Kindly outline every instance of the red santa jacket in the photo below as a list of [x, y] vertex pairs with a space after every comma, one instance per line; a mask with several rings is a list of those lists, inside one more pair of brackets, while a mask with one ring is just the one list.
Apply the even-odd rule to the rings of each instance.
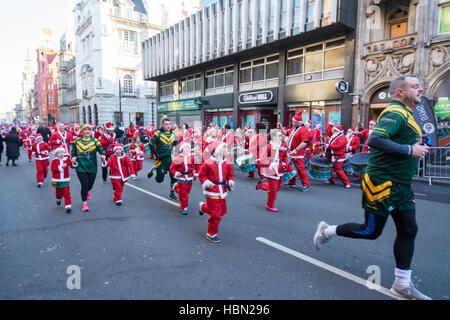
[[131, 158], [131, 161], [142, 160], [144, 160], [144, 156], [146, 151], [144, 146], [141, 142], [139, 145], [130, 144], [128, 153]]
[[[57, 158], [53, 159], [51, 163], [52, 181], [53, 182], [66, 182], [70, 181], [69, 172], [69, 168], [73, 168], [77, 167], [73, 165], [71, 160], [70, 157], [66, 156], [65, 157], [61, 159]], [[66, 164], [65, 168], [62, 164]]]
[[[211, 157], [203, 163], [200, 169], [199, 174], [199, 179], [203, 189], [203, 193], [205, 197], [219, 199], [225, 199], [227, 195], [227, 188], [223, 183], [227, 182], [234, 181], [234, 173], [232, 165], [226, 162], [225, 160], [220, 162], [216, 161]], [[206, 187], [207, 182], [211, 182], [215, 185], [211, 188]]]
[[108, 156], [110, 156], [115, 153], [113, 149], [117, 142], [115, 133], [112, 133], [112, 135], [109, 135], [109, 138], [104, 134], [101, 135], [100, 141], [102, 146], [105, 151], [105, 155]]
[[123, 154], [121, 157], [117, 157], [116, 154], [113, 154], [106, 163], [104, 161], [101, 166], [106, 168], [111, 167], [110, 175], [110, 179], [120, 179], [125, 182], [131, 177], [129, 176], [135, 176], [134, 168], [130, 159]]
[[368, 129], [364, 129], [361, 131], [357, 131], [356, 135], [359, 137], [362, 137], [364, 141], [362, 150], [360, 151], [364, 152], [368, 152], [369, 148], [367, 144], [368, 139], [372, 130]]
[[182, 181], [188, 182], [193, 180], [195, 176], [196, 178], [200, 170], [200, 165], [193, 154], [188, 156], [180, 155], [174, 158], [170, 167], [169, 170], [176, 179]]
[[263, 167], [262, 172], [264, 176], [274, 179], [278, 180], [282, 177], [284, 172], [290, 171], [290, 166], [288, 156], [288, 148], [285, 143], [281, 143], [278, 147], [271, 143], [268, 143], [263, 153], [264, 157], [260, 160]]
[[309, 142], [310, 136], [308, 132], [308, 129], [304, 126], [300, 126], [296, 128], [294, 127], [293, 127], [288, 130], [287, 137], [288, 135], [287, 142], [287, 146], [290, 152], [289, 155], [292, 158], [304, 158], [306, 148], [304, 148], [296, 152], [292, 151], [296, 148], [303, 142], [307, 143]]
[[62, 133], [58, 130], [53, 133], [49, 140], [51, 148], [54, 150], [58, 147], [62, 146], [66, 151], [66, 154], [70, 154], [70, 145], [72, 138], [68, 136], [72, 134], [66, 131]]
[[339, 133], [335, 136], [332, 136], [328, 147], [331, 151], [332, 157], [331, 161], [334, 162], [341, 162], [345, 161], [346, 157], [345, 152], [346, 154], [347, 141], [346, 137], [343, 133]]
[[356, 153], [360, 146], [360, 141], [358, 137], [354, 135], [353, 135], [348, 139], [347, 137], [347, 150], [345, 151], [350, 152], [351, 155], [357, 154]]
[[263, 151], [267, 141], [267, 136], [264, 134], [256, 134], [251, 137], [249, 141], [249, 147], [250, 151], [252, 154], [255, 161], [256, 162], [260, 161], [260, 160], [263, 155]]
[[49, 153], [51, 150], [51, 149], [50, 145], [43, 141], [41, 142], [32, 144], [32, 150], [35, 157], [35, 160], [48, 160], [49, 158]]

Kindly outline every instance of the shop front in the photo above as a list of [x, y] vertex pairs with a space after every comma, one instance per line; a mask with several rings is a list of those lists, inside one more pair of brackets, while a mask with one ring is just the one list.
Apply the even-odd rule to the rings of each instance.
[[158, 127], [163, 117], [170, 120], [172, 125], [185, 123], [192, 127], [201, 125], [201, 109], [202, 101], [198, 98], [193, 99], [187, 99], [168, 102], [161, 102], [157, 104], [157, 109]]
[[227, 123], [233, 128], [233, 93], [229, 93], [227, 94], [222, 94], [207, 96], [203, 97], [204, 125], [208, 126], [212, 124], [215, 125], [219, 125], [222, 129]]
[[387, 108], [392, 101], [388, 86], [381, 88], [374, 92], [370, 99], [368, 118], [367, 117], [362, 118], [362, 124], [366, 126], [370, 120], [376, 120], [384, 109]]
[[442, 83], [437, 90], [435, 94], [435, 103], [433, 108], [436, 119], [437, 131], [438, 147], [446, 147], [450, 146], [450, 77], [447, 77]]
[[286, 86], [284, 102], [285, 103], [283, 124], [286, 128], [292, 126], [292, 119], [296, 113], [302, 111], [303, 123], [310, 119], [312, 122], [312, 127], [315, 128], [319, 122], [322, 124], [322, 131], [324, 131], [327, 123], [333, 121], [335, 125], [343, 124], [341, 112], [342, 108], [342, 95], [336, 90], [335, 86], [336, 80], [329, 80]]
[[243, 128], [247, 126], [254, 128], [256, 124], [260, 122], [265, 124], [268, 129], [276, 128], [277, 122], [277, 114], [278, 92], [278, 88], [269, 88], [267, 89], [244, 92], [239, 92], [238, 97], [238, 122], [237, 127]]

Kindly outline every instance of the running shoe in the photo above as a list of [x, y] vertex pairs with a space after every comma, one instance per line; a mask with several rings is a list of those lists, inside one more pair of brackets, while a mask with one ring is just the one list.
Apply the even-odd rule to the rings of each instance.
[[276, 208], [275, 207], [273, 208], [268, 207], [268, 205], [266, 205], [265, 208], [270, 211], [273, 212], [277, 212], [280, 211]]
[[296, 185], [286, 184], [284, 184], [284, 187], [289, 188], [296, 188]]
[[212, 242], [216, 243], [220, 243], [222, 241], [216, 236], [218, 235], [211, 237], [213, 236], [211, 236], [207, 234], [206, 235], [206, 239]]
[[122, 205], [122, 201], [120, 200], [119, 200], [115, 202], [116, 206], [121, 206]]
[[314, 235], [313, 242], [314, 246], [316, 250], [320, 250], [320, 247], [324, 244], [329, 241], [329, 238], [326, 237], [323, 232], [329, 226], [326, 222], [322, 221], [318, 224], [316, 231]]
[[202, 216], [204, 215], [204, 212], [202, 210], [202, 205], [206, 203], [201, 201], [199, 203], [199, 215]]
[[147, 178], [149, 179], [152, 178], [153, 174], [153, 167], [147, 174]]
[[302, 192], [306, 192], [310, 190], [309, 189], [308, 187], [304, 187], [304, 186], [300, 188], [301, 193]]
[[413, 300], [432, 300], [431, 298], [425, 295], [415, 288], [412, 282], [411, 281], [409, 286], [404, 288], [399, 287], [394, 284], [390, 290], [392, 293], [402, 298]]
[[262, 187], [263, 181], [259, 181], [256, 186], [256, 190], [258, 190]]
[[169, 199], [174, 200], [172, 201], [177, 201], [178, 200], [177, 196], [173, 193], [170, 193], [169, 195]]
[[345, 185], [346, 190], [347, 189], [350, 189], [351, 188], [351, 184], [347, 184], [349, 185]]
[[85, 213], [91, 210], [89, 209], [87, 203], [83, 203], [82, 208], [82, 212]]
[[59, 207], [61, 204], [61, 200], [56, 200], [56, 203]]
[[66, 209], [66, 213], [69, 214], [70, 214], [72, 210], [71, 207], [72, 206], [69, 206], [64, 209]]
[[182, 215], [187, 215], [188, 213], [188, 211], [186, 207], [185, 209], [184, 209], [180, 211]]

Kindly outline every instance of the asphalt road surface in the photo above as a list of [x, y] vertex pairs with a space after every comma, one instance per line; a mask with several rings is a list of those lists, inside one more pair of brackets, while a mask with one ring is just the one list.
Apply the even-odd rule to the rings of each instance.
[[[314, 249], [312, 243], [314, 231], [319, 221], [324, 220], [331, 224], [350, 222], [363, 222], [363, 212], [361, 208], [361, 192], [356, 180], [352, 188], [347, 191], [339, 181], [334, 186], [312, 179], [310, 191], [305, 193], [295, 189], [281, 189], [276, 204], [280, 211], [275, 213], [265, 210], [266, 192], [255, 190], [256, 180], [248, 179], [245, 174], [235, 170], [236, 188], [227, 199], [228, 213], [223, 217], [219, 233], [223, 243], [216, 244], [206, 241], [207, 215], [198, 216], [198, 201], [204, 201], [199, 181], [195, 182], [190, 196], [189, 215], [181, 216], [177, 204], [169, 200], [169, 177], [161, 184], [146, 178], [146, 173], [154, 162], [146, 159], [138, 180], [131, 180], [123, 191], [123, 207], [114, 206], [112, 185], [109, 180], [103, 184], [100, 167], [89, 205], [91, 211], [87, 215], [81, 212], [80, 186], [75, 172], [71, 170], [72, 215], [66, 214], [62, 205], [58, 208], [49, 176], [43, 188], [36, 188], [34, 161], [30, 164], [23, 153], [17, 167], [0, 166], [0, 299], [218, 299], [222, 300], [235, 299], [255, 300], [268, 299], [300, 300], [305, 299], [393, 299], [388, 291], [394, 279], [393, 243], [396, 233], [392, 219], [389, 220], [381, 237], [375, 241], [334, 238], [319, 252]], [[436, 185], [414, 184], [417, 200], [417, 219], [419, 227], [412, 267], [414, 281], [419, 290], [435, 299], [449, 299], [450, 295], [450, 188]], [[380, 286], [375, 290], [368, 288], [365, 281], [371, 277], [371, 283], [380, 278]], [[68, 289], [68, 283], [75, 284], [73, 275], [78, 275], [80, 289]], [[70, 265], [79, 268], [79, 274], [67, 271]]]

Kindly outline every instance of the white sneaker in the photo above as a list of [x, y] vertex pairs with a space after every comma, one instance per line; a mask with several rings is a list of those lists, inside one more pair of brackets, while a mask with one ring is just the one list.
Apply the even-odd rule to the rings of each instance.
[[320, 247], [324, 244], [329, 241], [329, 237], [328, 239], [323, 233], [324, 230], [329, 226], [326, 222], [322, 221], [318, 224], [316, 231], [314, 235], [313, 242], [314, 246], [316, 250], [320, 250]]
[[205, 202], [200, 201], [199, 204], [199, 215], [202, 216], [204, 215], [204, 213], [201, 208], [202, 208], [202, 206]]
[[346, 190], [347, 189], [350, 189], [351, 188], [351, 184], [347, 185], [345, 185]]
[[392, 293], [400, 297], [412, 300], [432, 300], [431, 298], [423, 294], [418, 290], [415, 288], [412, 282], [411, 281], [409, 286], [405, 288], [401, 288], [397, 286], [394, 284], [390, 290]]

